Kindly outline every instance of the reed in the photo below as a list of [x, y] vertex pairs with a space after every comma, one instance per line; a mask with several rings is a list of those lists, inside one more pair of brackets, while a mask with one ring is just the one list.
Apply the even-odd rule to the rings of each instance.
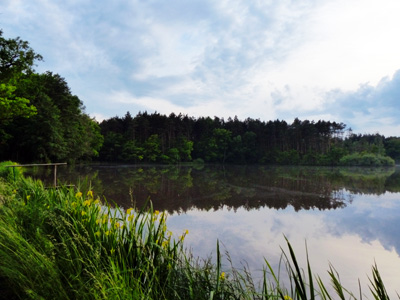
[[[262, 282], [254, 282], [252, 275], [246, 268], [239, 270], [233, 267], [228, 252], [222, 254], [218, 240], [216, 247], [216, 263], [212, 262], [211, 258], [202, 259], [193, 257], [191, 253], [184, 249], [184, 241], [187, 231], [178, 236], [173, 235], [166, 226], [166, 214], [153, 209], [150, 202], [146, 209], [133, 207], [126, 210], [98, 198], [87, 184], [87, 189], [61, 187], [57, 189], [46, 189], [41, 182], [30, 179], [21, 178], [13, 183], [0, 182], [0, 193], [3, 199], [0, 205], [0, 299], [224, 299], [357, 299], [354, 295], [346, 290], [340, 283], [339, 276], [332, 266], [328, 271], [335, 294], [329, 294], [327, 286], [319, 277], [314, 275], [307, 255], [307, 264], [305, 270], [300, 266], [291, 245], [287, 239], [288, 254], [283, 250], [281, 265], [285, 266], [289, 279], [289, 286], [283, 287], [281, 270], [274, 270], [266, 259]], [[389, 299], [377, 267], [373, 265], [370, 291], [374, 299]], [[222, 263], [227, 257], [228, 265]]]

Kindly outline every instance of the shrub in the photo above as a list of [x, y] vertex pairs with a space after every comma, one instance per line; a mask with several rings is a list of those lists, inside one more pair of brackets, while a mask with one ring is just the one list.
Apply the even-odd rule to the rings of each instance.
[[395, 165], [395, 163], [393, 159], [387, 156], [384, 156], [371, 153], [351, 153], [353, 154], [346, 155], [341, 158], [339, 163], [343, 166], [391, 166]]

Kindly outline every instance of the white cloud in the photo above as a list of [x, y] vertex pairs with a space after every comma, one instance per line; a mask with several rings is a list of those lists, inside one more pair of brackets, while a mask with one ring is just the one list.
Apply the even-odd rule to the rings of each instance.
[[[385, 131], [398, 122], [396, 116], [388, 115], [394, 102], [383, 102], [383, 109], [368, 111], [371, 102], [358, 100], [357, 106], [350, 105], [359, 118], [370, 122], [358, 122], [342, 105], [346, 95], [362, 97], [359, 86], [365, 84], [371, 89], [380, 85], [381, 78], [394, 74], [400, 67], [400, 42], [397, 38], [400, 21], [396, 14], [400, 8], [398, 0], [325, 0], [321, 1], [307, 0], [298, 2], [288, 1], [184, 1], [176, 0], [168, 2], [116, 1], [112, 2], [87, 0], [64, 3], [43, 0], [7, 1], [1, 10], [2, 16], [0, 26], [8, 37], [20, 36], [46, 59], [39, 66], [39, 71], [50, 70], [66, 78], [73, 92], [84, 100], [88, 113], [96, 112], [105, 116], [123, 115], [128, 109], [133, 113], [145, 109], [162, 111], [167, 114], [172, 112], [225, 117], [237, 115], [241, 118], [281, 119], [306, 118], [314, 116], [328, 116], [365, 126], [375, 119]], [[117, 101], [115, 96], [109, 97], [112, 91], [119, 91], [121, 97], [128, 95], [131, 101], [110, 103], [106, 101]]]
[[194, 37], [190, 37], [188, 32], [173, 28], [167, 28], [160, 24], [153, 24], [149, 27], [149, 31], [151, 38], [150, 42], [148, 38], [144, 43], [153, 43], [155, 51], [147, 55], [141, 62], [142, 68], [140, 71], [133, 74], [133, 78], [137, 80], [151, 80], [152, 78], [159, 77], [174, 76], [187, 75], [193, 71], [195, 59], [200, 55], [201, 49], [199, 50], [190, 44]]
[[109, 117], [110, 116], [106, 116], [101, 113], [97, 113], [96, 112], [92, 113], [89, 115], [90, 117], [95, 119], [96, 121], [100, 123], [104, 120], [108, 119]]
[[116, 104], [120, 103], [125, 104], [131, 104], [135, 105], [139, 107], [143, 110], [155, 111], [168, 114], [174, 111], [181, 111], [182, 107], [175, 105], [166, 99], [150, 97], [136, 97], [124, 91], [120, 91], [118, 92], [114, 92], [109, 98], [111, 102]]
[[111, 95], [107, 98], [116, 105], [121, 104], [125, 106], [126, 104], [137, 107], [138, 110], [142, 111], [157, 112], [168, 115], [172, 112], [186, 114], [197, 117], [205, 116], [217, 116], [227, 118], [238, 113], [238, 111], [230, 108], [228, 104], [223, 101], [217, 100], [212, 100], [200, 103], [195, 101], [190, 103], [186, 103], [185, 106], [177, 105], [165, 98], [145, 97], [136, 97], [133, 95], [122, 91], [111, 93]]
[[375, 85], [383, 76], [391, 74], [400, 67], [400, 58], [397, 54], [400, 50], [400, 42], [396, 37], [396, 30], [400, 25], [400, 20], [397, 15], [400, 8], [400, 2], [391, 0], [377, 1], [372, 0], [366, 1], [355, 0], [349, 1], [339, 0], [337, 1], [329, 1], [314, 10], [309, 19], [299, 26], [308, 26], [304, 33], [304, 44], [293, 50], [289, 58], [283, 65], [282, 71], [283, 81], [295, 81], [297, 75], [297, 80], [306, 84], [312, 84], [327, 88], [355, 89], [360, 83], [369, 82]]

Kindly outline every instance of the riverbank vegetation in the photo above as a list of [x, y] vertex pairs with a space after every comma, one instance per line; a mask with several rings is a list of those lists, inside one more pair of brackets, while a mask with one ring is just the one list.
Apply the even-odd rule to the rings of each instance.
[[174, 164], [185, 162], [230, 163], [239, 164], [316, 165], [393, 165], [395, 160], [400, 162], [400, 137], [385, 137], [379, 134], [355, 134], [342, 123], [321, 120], [317, 121], [295, 119], [291, 124], [283, 120], [265, 121], [249, 118], [240, 121], [237, 117], [225, 119], [205, 117], [196, 118], [185, 115], [172, 113], [168, 116], [157, 113], [138, 112], [134, 118], [128, 111], [124, 117], [114, 117], [98, 122], [85, 113], [85, 108], [82, 101], [72, 93], [65, 79], [58, 74], [47, 72], [40, 74], [34, 71], [34, 64], [42, 60], [42, 56], [34, 51], [27, 42], [19, 38], [9, 39], [4, 38], [0, 30], [0, 160], [15, 160], [21, 162], [45, 162], [66, 161], [70, 163], [94, 160], [110, 162], [135, 163], [139, 162]]
[[[313, 275], [309, 261], [303, 269], [299, 264], [294, 251], [288, 241], [288, 252], [283, 253], [282, 259], [287, 271], [274, 270], [266, 260], [261, 282], [255, 282], [248, 271], [236, 269], [225, 263], [217, 242], [216, 258], [203, 260], [193, 257], [185, 248], [184, 239], [188, 232], [174, 234], [168, 231], [165, 213], [153, 210], [150, 205], [147, 209], [130, 208], [126, 210], [102, 201], [96, 196], [90, 185], [84, 184], [78, 189], [63, 187], [57, 189], [44, 187], [42, 182], [19, 176], [7, 181], [12, 171], [2, 168], [0, 184], [0, 299], [7, 299], [338, 299], [361, 299], [364, 292], [359, 291], [359, 295], [352, 294], [343, 287], [334, 268], [327, 270], [332, 282], [325, 284], [318, 275]], [[389, 299], [377, 267], [373, 266], [370, 282], [371, 294], [375, 299]], [[289, 282], [289, 286], [284, 286], [283, 282]], [[286, 273], [289, 280], [282, 277]]]

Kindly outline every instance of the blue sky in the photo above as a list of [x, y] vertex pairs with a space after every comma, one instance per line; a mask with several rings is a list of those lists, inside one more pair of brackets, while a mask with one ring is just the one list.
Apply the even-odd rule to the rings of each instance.
[[0, 0], [0, 27], [7, 38], [19, 37], [28, 41], [33, 49], [44, 57], [44, 61], [39, 63], [36, 70], [42, 72], [49, 70], [65, 78], [74, 94], [84, 102], [87, 113], [98, 120], [115, 116], [123, 116], [129, 110], [133, 116], [140, 111], [183, 114], [196, 117], [203, 116], [219, 117], [258, 118], [265, 121], [278, 119], [292, 122], [295, 117], [317, 121], [321, 119], [345, 123], [357, 133], [379, 133], [389, 136], [400, 136], [400, 41], [398, 37], [400, 5], [399, 0], [222, 0], [218, 1], [204, 0], [148, 0], [73, 0], [65, 1], [43, 0]]

